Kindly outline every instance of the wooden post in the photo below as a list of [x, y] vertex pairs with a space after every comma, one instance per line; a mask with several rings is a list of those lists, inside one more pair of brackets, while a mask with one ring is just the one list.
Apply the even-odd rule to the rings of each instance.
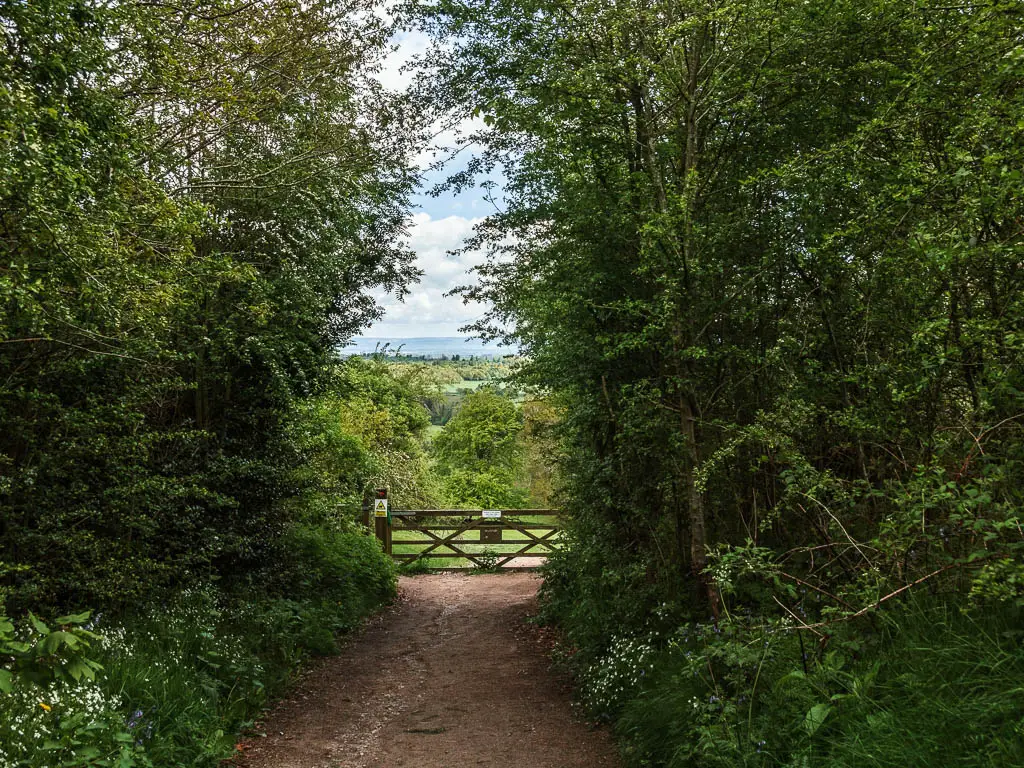
[[[375, 531], [377, 539], [381, 542], [385, 553], [391, 556], [392, 552], [392, 547], [390, 517], [387, 507], [388, 492], [386, 488], [378, 488], [375, 493], [374, 504], [374, 508]], [[379, 501], [383, 500], [385, 511], [383, 515], [377, 509]]]
[[373, 504], [372, 495], [365, 491], [362, 506], [362, 524], [367, 530], [370, 529], [371, 523], [371, 517]]

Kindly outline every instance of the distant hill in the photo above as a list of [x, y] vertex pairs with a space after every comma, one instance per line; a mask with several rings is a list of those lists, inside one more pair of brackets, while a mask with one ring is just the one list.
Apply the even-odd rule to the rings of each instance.
[[471, 337], [428, 337], [406, 338], [366, 337], [356, 337], [342, 349], [342, 354], [349, 355], [370, 354], [387, 346], [387, 353], [392, 355], [400, 349], [400, 354], [431, 358], [451, 357], [457, 355], [464, 357], [500, 357], [504, 355], [515, 354], [519, 351], [515, 347], [499, 346], [493, 342], [489, 344]]

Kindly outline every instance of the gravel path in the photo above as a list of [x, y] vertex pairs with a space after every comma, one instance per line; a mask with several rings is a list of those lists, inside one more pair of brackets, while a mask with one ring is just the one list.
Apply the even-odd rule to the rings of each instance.
[[528, 766], [532, 768], [612, 768], [618, 764], [608, 735], [574, 719], [565, 685], [550, 673], [543, 634], [523, 620], [533, 612], [540, 579], [533, 573], [507, 572], [490, 575], [438, 574], [401, 578], [398, 602], [350, 641], [340, 656], [326, 659], [314, 666], [262, 726], [268, 736], [243, 743], [244, 765], [254, 768], [460, 768], [464, 766]]

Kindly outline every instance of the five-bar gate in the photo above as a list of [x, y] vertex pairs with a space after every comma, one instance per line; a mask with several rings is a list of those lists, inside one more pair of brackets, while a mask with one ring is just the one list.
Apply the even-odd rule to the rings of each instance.
[[[374, 509], [376, 535], [381, 540], [384, 550], [397, 561], [407, 563], [419, 560], [436, 561], [442, 560], [475, 565], [482, 568], [523, 567], [522, 560], [529, 559], [534, 562], [551, 554], [559, 545], [559, 512], [551, 509], [475, 510], [432, 509], [428, 510], [395, 510], [378, 499], [386, 499], [386, 492], [378, 491]], [[438, 565], [447, 566], [454, 563], [444, 562]]]

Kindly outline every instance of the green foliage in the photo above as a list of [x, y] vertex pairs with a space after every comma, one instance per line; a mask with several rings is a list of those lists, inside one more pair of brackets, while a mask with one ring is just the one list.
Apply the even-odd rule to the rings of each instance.
[[628, 765], [699, 766], [930, 766], [935, 765], [1012, 766], [1022, 758], [1020, 719], [1024, 711], [1024, 697], [1003, 677], [1024, 664], [1019, 643], [1019, 624], [1002, 617], [970, 616], [944, 606], [921, 604], [890, 616], [879, 628], [869, 630], [841, 627], [827, 644], [800, 643], [792, 626], [727, 622], [718, 628], [689, 626], [665, 643], [640, 691], [627, 699], [617, 727]]
[[[338, 385], [331, 395], [303, 402], [288, 415], [288, 447], [302, 463], [291, 475], [284, 475], [292, 492], [281, 518], [293, 521], [267, 544], [272, 567], [253, 567], [216, 587], [204, 580], [163, 603], [104, 615], [99, 623], [85, 614], [61, 617], [49, 625], [30, 614], [20, 635], [9, 621], [0, 621], [0, 713], [10, 729], [0, 732], [6, 765], [45, 766], [59, 759], [75, 765], [204, 765], [232, 754], [236, 733], [282, 688], [294, 667], [309, 655], [335, 652], [337, 637], [395, 595], [395, 568], [376, 542], [355, 525], [363, 492], [374, 480], [375, 455], [358, 437], [343, 430], [342, 410], [354, 392]], [[405, 408], [417, 405], [410, 395], [395, 399], [364, 399], [384, 411], [391, 407], [398, 424]]]
[[34, 615], [29, 614], [24, 639], [20, 639], [13, 623], [5, 617], [0, 620], [0, 656], [10, 660], [0, 672], [0, 692], [10, 694], [15, 677], [40, 685], [45, 685], [53, 682], [76, 683], [84, 680], [95, 680], [96, 671], [103, 668], [85, 656], [96, 636], [81, 626], [88, 621], [90, 614], [86, 612], [78, 615], [60, 617], [54, 620], [59, 629], [52, 629]]
[[336, 419], [341, 430], [356, 439], [366, 458], [367, 475], [359, 491], [364, 491], [377, 487], [388, 487], [392, 504], [405, 508], [429, 507], [435, 504], [439, 494], [426, 452], [427, 430], [430, 424], [428, 412], [421, 403], [422, 389], [415, 379], [410, 380], [402, 371], [378, 361], [350, 358], [335, 369], [334, 396], [329, 400], [330, 418]]
[[310, 638], [300, 637], [301, 645], [323, 655], [334, 651], [337, 635], [355, 628], [360, 620], [381, 605], [389, 602], [395, 593], [395, 570], [391, 560], [382, 556], [375, 540], [350, 524], [340, 529], [320, 526], [299, 525], [286, 535], [281, 566], [275, 586], [280, 598], [316, 606], [325, 615], [333, 618], [306, 622], [319, 633], [322, 642], [314, 644]]
[[[296, 413], [316, 408], [306, 400], [331, 389], [333, 350], [377, 314], [369, 289], [399, 290], [414, 276], [410, 255], [398, 245], [411, 178], [404, 168], [410, 133], [382, 127], [395, 104], [385, 92], [370, 97], [362, 75], [383, 53], [388, 32], [361, 4], [330, 0], [301, 5], [277, 1], [242, 7], [231, 0], [211, 0], [200, 10], [160, 4], [9, 3], [0, 8], [7, 43], [0, 55], [0, 141], [4, 146], [0, 187], [3, 220], [0, 331], [0, 559], [6, 564], [0, 576], [8, 611], [57, 613], [79, 605], [118, 610], [161, 599], [165, 592], [216, 574], [233, 581], [270, 567], [281, 535], [302, 503], [324, 506], [337, 487], [303, 461], [313, 448], [295, 426]], [[360, 495], [362, 477], [345, 477], [345, 504]], [[352, 450], [346, 471], [364, 474]]]
[[356, 626], [361, 619], [395, 595], [394, 567], [371, 538], [354, 528], [301, 524], [289, 531], [274, 583], [248, 593], [226, 594], [209, 585], [178, 593], [166, 606], [122, 617], [118, 623], [90, 622], [91, 631], [79, 626], [88, 615], [58, 618], [63, 629], [53, 631], [33, 616], [17, 640], [9, 622], [0, 624], [0, 757], [10, 766], [45, 766], [60, 760], [75, 766], [207, 765], [232, 754], [238, 730], [252, 719], [287, 682], [294, 667], [309, 655], [335, 652], [337, 635]]
[[497, 564], [499, 560], [499, 554], [489, 547], [485, 547], [478, 555], [475, 555], [476, 562], [474, 565], [474, 570], [483, 573], [493, 573], [497, 571]]
[[492, 508], [509, 508], [524, 507], [528, 501], [528, 493], [517, 485], [523, 472], [522, 412], [514, 402], [489, 389], [480, 389], [466, 396], [455, 415], [430, 445], [445, 494], [452, 505]]
[[446, 359], [423, 361], [408, 361], [400, 355], [392, 357], [373, 356], [377, 359], [385, 359], [396, 377], [407, 383], [417, 394], [421, 402], [429, 410], [431, 423], [438, 426], [446, 425], [460, 405], [465, 396], [486, 383], [499, 389], [505, 386], [505, 380], [510, 372], [510, 364], [505, 360], [472, 359], [468, 361]]
[[[238, 728], [253, 717], [306, 654], [333, 651], [337, 636], [394, 594], [394, 569], [371, 539], [354, 528], [363, 493], [390, 472], [382, 445], [417, 451], [426, 415], [395, 379], [364, 387], [353, 367], [337, 368], [334, 350], [378, 314], [371, 288], [401, 293], [416, 273], [400, 241], [413, 177], [404, 166], [414, 135], [393, 121], [396, 100], [365, 81], [387, 46], [388, 31], [364, 3], [212, 0], [188, 6], [59, 1], [0, 4], [5, 43], [0, 55], [0, 421], [0, 602], [16, 622], [0, 621], [0, 763], [13, 766], [94, 765], [205, 765], [228, 755]], [[362, 403], [389, 425], [384, 435], [353, 426]], [[83, 615], [41, 620], [91, 606], [100, 620], [86, 631]]]
[[94, 658], [96, 651], [93, 647], [102, 637], [82, 627], [89, 619], [89, 613], [57, 618], [53, 629], [31, 613], [19, 632], [7, 618], [0, 617], [0, 762], [6, 766], [66, 765], [83, 766], [115, 766], [150, 765], [142, 751], [135, 746], [120, 710], [119, 697], [104, 691], [96, 673], [103, 674], [104, 667]]
[[411, 576], [425, 574], [431, 572], [431, 567], [429, 559], [425, 558], [421, 558], [400, 563], [398, 567], [399, 574]]
[[121, 690], [129, 713], [142, 712], [133, 718], [149, 755], [156, 765], [204, 764], [231, 755], [237, 730], [249, 721], [288, 680], [291, 670], [308, 655], [334, 653], [338, 632], [347, 630], [394, 595], [394, 569], [370, 537], [353, 530], [347, 532], [314, 526], [299, 526], [288, 535], [293, 546], [284, 551], [278, 578], [266, 594], [226, 595], [212, 588], [193, 590], [178, 596], [167, 611], [159, 610], [126, 620], [122, 628], [108, 628], [104, 662], [110, 684]]
[[[525, 358], [515, 382], [543, 393], [557, 412], [560, 497], [570, 519], [572, 546], [548, 563], [544, 615], [560, 623], [585, 699], [617, 722], [635, 765], [1013, 765], [1020, 762], [1017, 686], [989, 670], [1020, 662], [1006, 636], [1019, 621], [1024, 429], [1020, 170], [1024, 162], [1021, 15], [1013, 3], [948, 7], [878, 2], [560, 2], [409, 0], [408, 17], [439, 38], [420, 95], [424, 103], [478, 117], [484, 125], [465, 141], [482, 148], [474, 163], [439, 188], [459, 190], [499, 168], [506, 176], [500, 210], [480, 223], [466, 250], [486, 250], [479, 281], [461, 294], [494, 307], [476, 330], [517, 343]], [[657, 674], [633, 678], [634, 643], [655, 648]], [[924, 591], [938, 601], [920, 616], [905, 606]], [[957, 656], [964, 683], [938, 669]], [[869, 688], [879, 695], [873, 706], [853, 702]]]

